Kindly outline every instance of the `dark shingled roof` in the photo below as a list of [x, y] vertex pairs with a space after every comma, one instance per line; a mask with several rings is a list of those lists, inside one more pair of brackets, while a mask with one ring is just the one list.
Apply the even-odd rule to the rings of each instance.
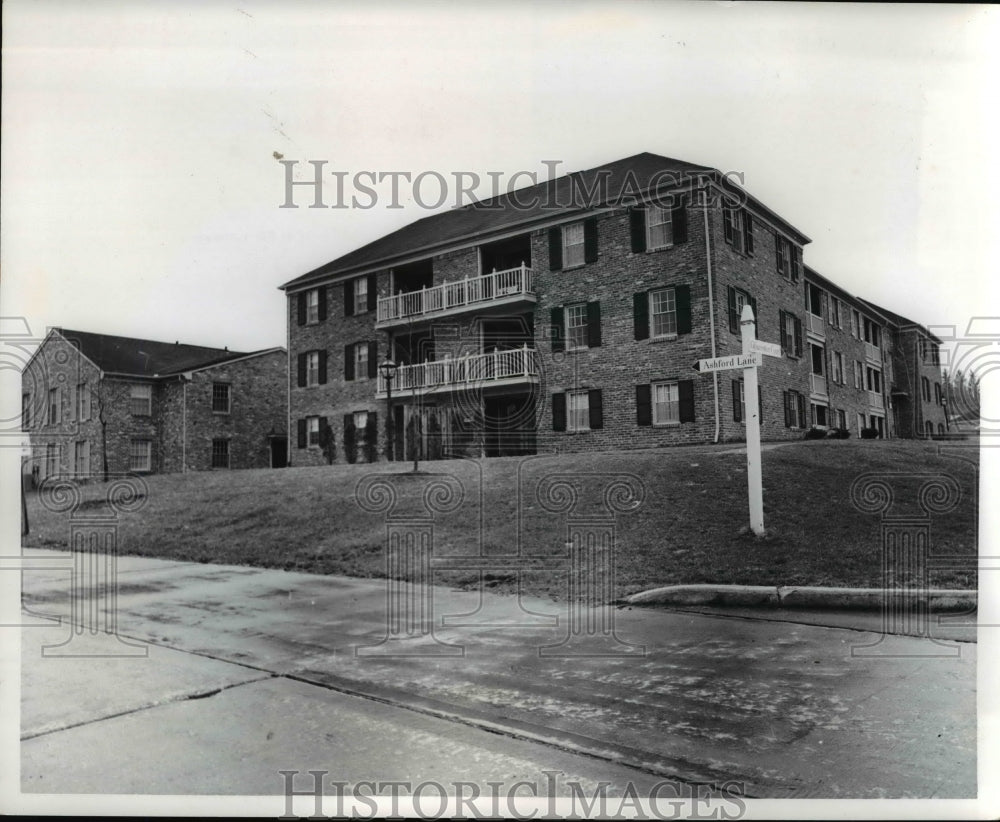
[[57, 327], [53, 329], [79, 348], [82, 354], [92, 361], [105, 372], [119, 373], [149, 377], [166, 375], [242, 357], [247, 354], [208, 347], [155, 341], [72, 330]]
[[[663, 185], [695, 179], [696, 174], [720, 174], [715, 169], [649, 153], [641, 153], [597, 168], [576, 172], [509, 193], [423, 218], [283, 284], [282, 289], [292, 288], [309, 282], [391, 261], [416, 252], [458, 242], [464, 239], [507, 230], [578, 209], [592, 208], [598, 205], [587, 192], [606, 189], [610, 203], [621, 196], [646, 190], [651, 182]], [[606, 182], [599, 187], [596, 183], [603, 178]]]

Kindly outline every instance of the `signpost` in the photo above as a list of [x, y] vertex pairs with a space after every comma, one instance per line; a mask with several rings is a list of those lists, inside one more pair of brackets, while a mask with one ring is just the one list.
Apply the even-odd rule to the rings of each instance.
[[762, 363], [762, 356], [782, 357], [780, 345], [756, 340], [756, 321], [750, 304], [743, 306], [740, 322], [743, 350], [741, 354], [699, 360], [693, 366], [694, 370], [704, 373], [727, 370], [742, 369], [744, 380], [744, 394], [746, 413], [747, 466], [750, 525], [752, 531], [760, 537], [764, 534], [762, 490], [759, 405], [756, 399], [758, 395], [758, 376], [757, 369]]

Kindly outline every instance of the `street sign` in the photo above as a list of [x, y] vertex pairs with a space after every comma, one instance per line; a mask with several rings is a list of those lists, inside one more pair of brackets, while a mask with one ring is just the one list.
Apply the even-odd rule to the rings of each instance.
[[784, 356], [780, 345], [755, 339], [749, 341], [748, 347], [750, 351], [773, 357], [779, 358]]
[[694, 370], [704, 373], [719, 371], [759, 367], [762, 363], [761, 355], [755, 352], [699, 360], [693, 366]]

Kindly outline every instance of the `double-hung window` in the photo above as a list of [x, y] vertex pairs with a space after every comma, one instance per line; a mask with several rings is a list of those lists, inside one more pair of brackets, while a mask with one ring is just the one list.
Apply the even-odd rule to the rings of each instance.
[[215, 438], [212, 440], [211, 463], [213, 469], [226, 469], [230, 468], [230, 460], [229, 439], [225, 438]]
[[668, 288], [649, 292], [650, 329], [652, 338], [672, 336], [677, 334], [677, 317], [676, 296], [674, 288]]
[[676, 382], [652, 383], [652, 413], [654, 425], [660, 425], [679, 424], [680, 420], [679, 405], [679, 388]]
[[151, 416], [152, 385], [147, 384], [133, 384], [130, 388], [130, 413], [135, 416]]
[[590, 429], [589, 414], [589, 391], [583, 390], [581, 391], [568, 391], [566, 397], [566, 419], [568, 431], [585, 431]]
[[135, 471], [151, 471], [151, 448], [152, 444], [150, 440], [140, 439], [133, 439], [130, 443], [129, 462], [130, 470]]
[[320, 352], [316, 351], [311, 351], [306, 354], [306, 374], [307, 378], [306, 383], [309, 387], [319, 385]]
[[585, 235], [584, 226], [582, 222], [563, 226], [562, 231], [562, 261], [563, 269], [584, 264], [585, 260]]
[[368, 277], [359, 277], [353, 280], [354, 314], [360, 314], [368, 311]]
[[317, 416], [309, 416], [306, 419], [307, 445], [312, 446], [320, 446], [320, 418]]
[[646, 244], [647, 250], [654, 250], [671, 246], [673, 241], [671, 210], [651, 205], [646, 208]]
[[220, 414], [229, 414], [231, 397], [230, 384], [226, 383], [213, 383], [212, 392], [212, 407], [213, 413]]
[[585, 302], [565, 306], [566, 350], [588, 348], [588, 335], [587, 306]]
[[367, 379], [369, 372], [369, 348], [368, 344], [364, 342], [359, 342], [354, 347], [355, 366], [354, 377], [357, 380]]
[[306, 323], [313, 324], [319, 321], [319, 289], [312, 289], [306, 292]]

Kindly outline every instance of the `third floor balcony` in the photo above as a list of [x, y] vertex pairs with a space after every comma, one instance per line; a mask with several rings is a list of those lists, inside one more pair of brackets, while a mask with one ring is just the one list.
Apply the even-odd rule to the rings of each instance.
[[520, 266], [479, 276], [440, 284], [379, 299], [377, 306], [376, 326], [382, 328], [403, 325], [471, 311], [486, 311], [493, 308], [506, 307], [520, 303], [534, 303], [536, 299], [534, 291], [534, 272], [529, 266]]

